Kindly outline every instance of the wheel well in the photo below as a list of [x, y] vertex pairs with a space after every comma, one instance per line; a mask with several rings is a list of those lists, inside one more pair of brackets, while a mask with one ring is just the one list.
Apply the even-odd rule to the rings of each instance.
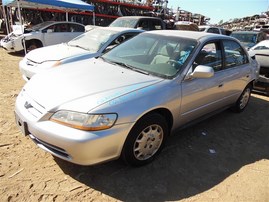
[[253, 89], [255, 81], [256, 80], [251, 80], [253, 81], [250, 81], [248, 85], [250, 85], [252, 89]]
[[153, 110], [143, 115], [140, 119], [147, 115], [154, 113], [157, 113], [163, 116], [166, 120], [168, 125], [169, 131], [170, 133], [173, 123], [173, 118], [172, 114], [168, 109], [164, 108], [159, 108], [154, 110]]
[[25, 41], [26, 46], [27, 48], [30, 44], [34, 43], [38, 45], [36, 46], [43, 47], [43, 45], [41, 41], [37, 39], [33, 39]]

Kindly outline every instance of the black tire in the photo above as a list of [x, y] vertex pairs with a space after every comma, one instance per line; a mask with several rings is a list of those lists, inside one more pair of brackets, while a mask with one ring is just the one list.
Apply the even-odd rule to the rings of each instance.
[[122, 153], [122, 158], [128, 165], [135, 166], [141, 166], [150, 163], [160, 152], [164, 146], [166, 138], [167, 138], [169, 131], [167, 123], [164, 117], [159, 114], [153, 113], [155, 114], [150, 114], [144, 117], [137, 122], [128, 135], [123, 148]]
[[251, 95], [252, 87], [251, 85], [247, 85], [246, 87], [238, 99], [235, 104], [232, 108], [233, 111], [239, 113], [243, 111], [244, 111], [244, 110], [247, 106], [249, 102]]

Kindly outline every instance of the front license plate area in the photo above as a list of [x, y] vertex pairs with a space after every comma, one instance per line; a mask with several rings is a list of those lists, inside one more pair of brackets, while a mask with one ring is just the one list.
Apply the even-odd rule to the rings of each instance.
[[27, 123], [22, 121], [20, 117], [15, 113], [15, 117], [16, 123], [19, 128], [21, 131], [25, 136], [29, 135], [29, 132]]

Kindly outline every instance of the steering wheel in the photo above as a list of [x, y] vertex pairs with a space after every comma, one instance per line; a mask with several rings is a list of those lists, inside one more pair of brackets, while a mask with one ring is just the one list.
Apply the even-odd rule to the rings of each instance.
[[171, 66], [176, 66], [174, 65], [178, 64], [178, 61], [171, 59], [170, 58], [167, 62], [167, 63], [173, 65]]
[[170, 59], [166, 62], [176, 69], [178, 69], [182, 66], [178, 61], [173, 59]]

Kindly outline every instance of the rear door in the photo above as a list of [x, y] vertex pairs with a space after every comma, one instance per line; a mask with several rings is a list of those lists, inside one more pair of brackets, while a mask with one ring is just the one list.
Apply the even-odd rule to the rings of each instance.
[[225, 92], [222, 94], [225, 98], [227, 103], [235, 102], [249, 82], [250, 82], [251, 71], [251, 67], [246, 53], [239, 43], [233, 40], [223, 40], [223, 46], [225, 59], [224, 57], [224, 65], [222, 71], [223, 82], [223, 86], [225, 86]]

